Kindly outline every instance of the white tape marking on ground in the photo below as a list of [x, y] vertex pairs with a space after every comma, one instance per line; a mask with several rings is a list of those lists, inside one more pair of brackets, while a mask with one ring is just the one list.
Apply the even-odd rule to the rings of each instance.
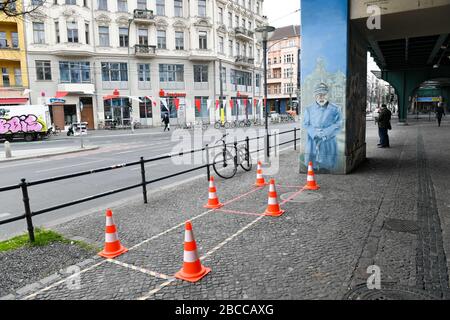
[[211, 255], [222, 247], [229, 242], [242, 233], [253, 225], [260, 220], [266, 216], [261, 216], [256, 219], [244, 227], [218, 245], [200, 258], [200, 260], [204, 260], [206, 258]]
[[11, 213], [0, 213], [0, 218], [3, 218], [11, 215]]
[[145, 274], [158, 278], [164, 279], [166, 280], [173, 279], [174, 277], [163, 274], [156, 272], [148, 270], [144, 268], [139, 267], [125, 263], [115, 260], [111, 259], [107, 259], [108, 262], [113, 263], [120, 266], [127, 268], [144, 273]]
[[[151, 164], [145, 166], [146, 169], [149, 168], [156, 166], [161, 165], [161, 163], [155, 163]], [[137, 171], [142, 169], [139, 167], [137, 168], [130, 169], [130, 171]]]
[[163, 283], [151, 291], [146, 295], [137, 299], [138, 300], [146, 300], [156, 293], [163, 289], [165, 287], [169, 285], [177, 279], [174, 278], [172, 279], [167, 281]]
[[70, 276], [51, 285], [23, 298], [22, 300], [27, 300], [36, 296], [41, 293], [50, 289], [60, 284], [65, 282], [69, 279], [77, 276], [88, 271], [97, 267], [106, 262], [106, 260], [102, 260], [102, 261], [98, 263], [91, 266], [92, 267], [87, 268], [75, 273]]

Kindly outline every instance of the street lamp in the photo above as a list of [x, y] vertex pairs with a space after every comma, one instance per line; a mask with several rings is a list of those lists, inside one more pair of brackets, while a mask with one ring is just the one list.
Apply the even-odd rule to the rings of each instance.
[[268, 119], [267, 96], [267, 87], [268, 89], [267, 80], [267, 44], [268, 40], [271, 36], [275, 30], [275, 27], [267, 25], [255, 28], [255, 32], [258, 38], [262, 40], [263, 49], [263, 53], [264, 79], [264, 99], [265, 121], [265, 128], [266, 132], [265, 139], [266, 150], [265, 157], [265, 161], [267, 164], [270, 156], [269, 142], [268, 135], [269, 134], [268, 129]]

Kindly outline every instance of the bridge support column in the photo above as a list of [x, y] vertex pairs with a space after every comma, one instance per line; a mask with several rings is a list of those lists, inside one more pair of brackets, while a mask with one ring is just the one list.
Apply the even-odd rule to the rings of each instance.
[[305, 172], [310, 161], [312, 162], [315, 170], [320, 173], [343, 174], [349, 173], [361, 163], [366, 157], [366, 148], [365, 137], [366, 127], [367, 45], [366, 41], [351, 24], [349, 18], [349, 0], [302, 0], [302, 54], [301, 59], [302, 110], [301, 115], [302, 127], [300, 163], [300, 171]]

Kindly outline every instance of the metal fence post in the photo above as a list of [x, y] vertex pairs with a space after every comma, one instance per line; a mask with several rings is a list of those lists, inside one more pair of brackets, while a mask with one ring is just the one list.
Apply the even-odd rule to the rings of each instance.
[[207, 174], [207, 178], [209, 182], [210, 179], [210, 166], [209, 159], [210, 161], [209, 156], [209, 146], [207, 143], [205, 147], [206, 155], [206, 162]]
[[267, 157], [269, 160], [270, 156], [270, 136], [269, 132], [265, 133], [267, 134], [266, 139], [267, 143], [266, 141], [266, 151]]
[[247, 166], [250, 167], [250, 145], [249, 138], [247, 135], [246, 139], [246, 143], [247, 153], [246, 157], [247, 155]]
[[34, 231], [34, 229], [32, 221], [32, 213], [30, 207], [30, 201], [28, 193], [28, 188], [25, 177], [24, 179], [23, 177], [21, 180], [21, 187], [23, 196], [23, 200], [25, 209], [25, 214], [27, 223], [27, 227], [29, 235], [30, 242], [35, 242]]
[[142, 157], [140, 157], [141, 172], [142, 182], [143, 195], [144, 203], [147, 204], [148, 202], [147, 195], [146, 178], [145, 167], [144, 158]]
[[297, 130], [295, 126], [294, 129], [294, 150], [297, 150]]
[[236, 169], [238, 165], [238, 157], [237, 142], [237, 138], [235, 138], [234, 145], [234, 150], [235, 152], [234, 163]]

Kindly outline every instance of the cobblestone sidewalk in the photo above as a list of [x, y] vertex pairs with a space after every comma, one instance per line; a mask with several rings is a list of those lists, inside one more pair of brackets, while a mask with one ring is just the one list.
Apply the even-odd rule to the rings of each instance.
[[[220, 200], [225, 203], [224, 210], [207, 210], [202, 207], [207, 201], [207, 179], [195, 180], [172, 189], [150, 193], [148, 205], [129, 203], [113, 209], [120, 239], [130, 251], [112, 261], [96, 257], [82, 261], [77, 272], [71, 275], [59, 273], [59, 277], [35, 284], [25, 292], [11, 292], [9, 298], [24, 299], [241, 299], [263, 300], [268, 299], [440, 299], [448, 299], [448, 248], [444, 244], [449, 228], [448, 193], [440, 197], [440, 192], [448, 192], [450, 171], [443, 167], [437, 180], [429, 163], [443, 163], [450, 153], [438, 151], [439, 144], [428, 144], [435, 129], [429, 124], [415, 124], [405, 127], [395, 127], [391, 135], [392, 149], [376, 149], [376, 130], [369, 123], [368, 140], [368, 161], [353, 174], [345, 176], [318, 175], [321, 191], [311, 192], [302, 190], [306, 177], [298, 174], [298, 153], [290, 151], [281, 154], [279, 171], [274, 177], [285, 214], [278, 218], [262, 216], [267, 202], [267, 188], [253, 188], [256, 174], [240, 172], [233, 180], [215, 180]], [[182, 267], [183, 253], [184, 221], [191, 219], [202, 263], [212, 269], [211, 273], [196, 284], [175, 280], [172, 276]], [[55, 230], [67, 236], [81, 238], [101, 246], [104, 238], [104, 211], [59, 225]], [[380, 266], [382, 289], [368, 291], [366, 284], [368, 278], [367, 267], [373, 265]], [[447, 129], [438, 139], [448, 140], [450, 133]]]

